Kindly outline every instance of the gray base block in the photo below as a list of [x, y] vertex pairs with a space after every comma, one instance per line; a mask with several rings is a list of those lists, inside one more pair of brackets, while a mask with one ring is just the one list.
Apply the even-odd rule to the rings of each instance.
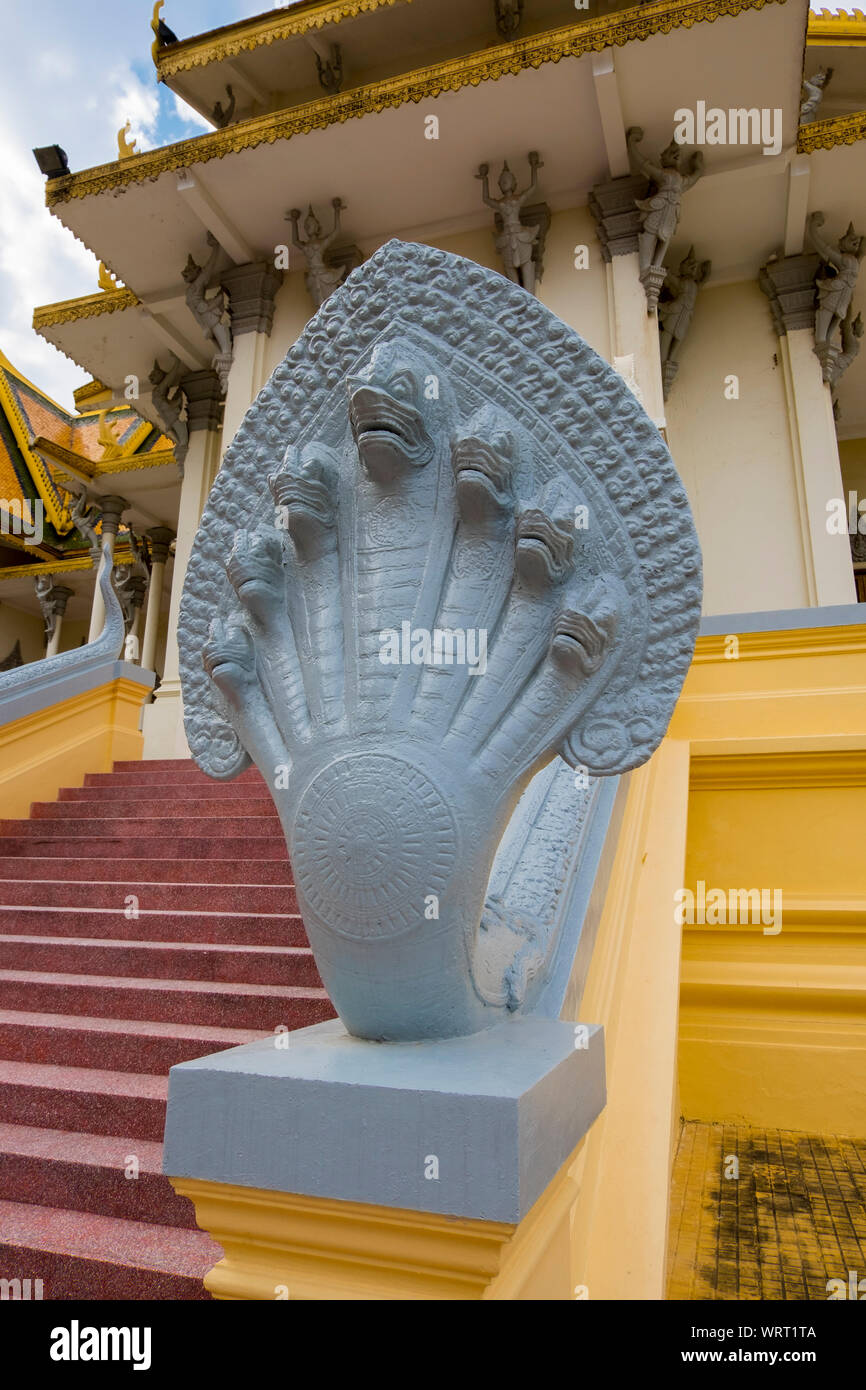
[[339, 1020], [271, 1037], [171, 1068], [163, 1166], [168, 1175], [508, 1223], [520, 1222], [602, 1110], [605, 1098], [603, 1029], [536, 1017], [520, 1018], [470, 1037], [412, 1043], [377, 1043], [351, 1037]]

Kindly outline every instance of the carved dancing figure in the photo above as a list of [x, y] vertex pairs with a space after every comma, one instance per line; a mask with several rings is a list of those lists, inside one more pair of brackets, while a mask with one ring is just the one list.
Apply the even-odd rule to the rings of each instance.
[[300, 239], [298, 224], [302, 214], [298, 208], [290, 210], [284, 219], [292, 223], [292, 244], [303, 253], [306, 263], [305, 284], [316, 308], [320, 307], [339, 285], [346, 273], [346, 266], [330, 267], [325, 262], [325, 253], [339, 233], [341, 212], [347, 206], [337, 197], [331, 201], [334, 212], [334, 225], [330, 235], [324, 236], [321, 225], [310, 204], [304, 223], [305, 240]]
[[326, 61], [316, 52], [317, 73], [320, 85], [327, 94], [336, 94], [341, 90], [343, 78], [342, 53], [340, 44], [331, 45], [330, 59]]
[[213, 109], [212, 118], [213, 123], [220, 129], [226, 128], [233, 118], [236, 105], [236, 99], [231, 84], [226, 84], [226, 94], [229, 99], [224, 108], [221, 101], [217, 101]]
[[189, 442], [188, 415], [188, 401], [180, 381], [185, 369], [175, 354], [171, 353], [172, 363], [166, 372], [155, 358], [149, 378], [153, 388], [151, 400], [164, 433], [172, 440], [176, 447], [178, 462], [182, 465]]
[[820, 106], [833, 73], [833, 68], [820, 69], [810, 78], [804, 78], [802, 85], [802, 97], [800, 111], [800, 124], [806, 124], [815, 120]]
[[497, 31], [503, 40], [508, 41], [516, 38], [523, 18], [524, 0], [494, 0], [494, 12]]
[[231, 359], [233, 347], [228, 293], [220, 286], [208, 289], [221, 249], [215, 237], [208, 231], [206, 240], [212, 252], [203, 266], [199, 266], [190, 254], [182, 275], [188, 287], [185, 295], [186, 303], [206, 337], [216, 344], [220, 356]]
[[520, 211], [527, 197], [537, 189], [537, 174], [543, 163], [535, 150], [528, 155], [531, 172], [530, 184], [521, 192], [517, 193], [517, 181], [505, 160], [498, 182], [502, 194], [501, 198], [491, 197], [489, 189], [489, 164], [481, 164], [476, 176], [482, 183], [482, 197], [485, 204], [499, 214], [502, 222], [502, 232], [496, 238], [496, 247], [500, 254], [507, 277], [534, 295], [536, 284], [536, 269], [533, 257], [539, 229], [522, 225]]
[[640, 269], [661, 268], [668, 247], [678, 227], [683, 196], [701, 177], [703, 170], [703, 154], [698, 150], [692, 155], [687, 173], [680, 170], [680, 147], [674, 140], [661, 152], [657, 163], [647, 159], [637, 147], [644, 134], [640, 127], [632, 127], [627, 134], [628, 149], [640, 171], [655, 184], [655, 190], [647, 199], [635, 200], [642, 214], [642, 228], [638, 238]]
[[815, 323], [816, 344], [829, 344], [833, 334], [847, 317], [860, 269], [860, 263], [866, 253], [866, 238], [859, 236], [850, 222], [836, 249], [818, 231], [825, 221], [823, 213], [816, 211], [809, 218], [808, 231], [811, 242], [826, 264], [837, 273], [817, 278], [818, 300]]
[[668, 270], [665, 287], [671, 291], [671, 298], [659, 303], [660, 351], [665, 399], [678, 371], [680, 349], [690, 329], [699, 288], [706, 281], [711, 269], [711, 261], [698, 262], [692, 246], [686, 257], [681, 261], [678, 274]]

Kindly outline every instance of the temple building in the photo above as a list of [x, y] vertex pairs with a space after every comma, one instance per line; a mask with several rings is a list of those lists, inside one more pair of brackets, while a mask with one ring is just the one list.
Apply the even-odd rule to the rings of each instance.
[[[48, 209], [100, 262], [98, 292], [34, 309], [34, 328], [87, 375], [70, 415], [0, 357], [0, 665], [33, 665], [28, 694], [0, 691], [4, 847], [0, 853], [0, 1145], [10, 1178], [0, 1275], [43, 1278], [46, 1297], [195, 1298], [261, 1297], [286, 1284], [294, 1297], [553, 1299], [826, 1298], [828, 1281], [866, 1264], [862, 1171], [866, 1156], [866, 875], [862, 850], [866, 789], [866, 276], [866, 29], [863, 13], [810, 12], [803, 0], [586, 0], [301, 0], [203, 34], [175, 37], [170, 5], [153, 9], [154, 77], [214, 127], [196, 137], [82, 170], [57, 145], [41, 152]], [[667, 443], [689, 500], [703, 556], [703, 618], [694, 658], [665, 741], [645, 766], [612, 781], [582, 924], [581, 971], [562, 1017], [604, 1025], [608, 1102], [576, 1152], [520, 1223], [452, 1219], [368, 1205], [178, 1179], [175, 1191], [158, 1168], [168, 1067], [273, 1031], [334, 1017], [303, 933], [276, 813], [258, 772], [214, 784], [192, 765], [184, 728], [177, 627], [187, 567], [206, 499], [247, 410], [320, 306], [391, 238], [439, 248], [506, 275], [542, 302], [621, 375]], [[778, 1214], [779, 1244], [728, 1259], [731, 1229], [771, 1206], [771, 1164], [816, 1196], [825, 1169], [860, 1215], [828, 1240], [810, 1229], [800, 1263], [789, 1258], [796, 1220]], [[95, 568], [108, 535], [126, 624], [125, 651], [75, 688], [39, 681], [40, 660], [99, 640], [106, 614]], [[750, 1203], [726, 1195], [724, 1168], [733, 1154]], [[140, 1154], [141, 1180], [123, 1181], [126, 1154]]]

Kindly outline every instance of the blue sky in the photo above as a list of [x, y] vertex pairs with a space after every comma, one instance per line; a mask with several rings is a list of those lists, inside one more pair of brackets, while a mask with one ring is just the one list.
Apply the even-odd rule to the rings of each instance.
[[[116, 131], [129, 118], [140, 149], [163, 145], [210, 127], [156, 82], [150, 53], [152, 0], [90, 0], [85, 6], [65, 0], [4, 0], [4, 38], [0, 58], [0, 348], [16, 366], [62, 404], [71, 407], [73, 388], [87, 379], [83, 372], [31, 331], [33, 306], [95, 292], [97, 267], [93, 257], [44, 207], [44, 181], [31, 154], [32, 148], [57, 143], [66, 150], [73, 171], [116, 158]], [[267, 10], [266, 0], [167, 0], [162, 16], [181, 39]]]
[[[32, 148], [57, 143], [66, 150], [73, 171], [111, 160], [117, 156], [116, 131], [129, 118], [140, 149], [166, 144], [211, 128], [156, 81], [150, 52], [152, 0], [91, 0], [84, 6], [66, 0], [4, 0], [4, 40], [0, 54], [0, 349], [22, 371], [62, 404], [71, 408], [73, 388], [88, 379], [85, 373], [31, 331], [33, 306], [97, 291], [95, 258], [44, 208], [44, 180], [31, 153]], [[266, 0], [167, 0], [162, 15], [180, 39], [269, 9]]]

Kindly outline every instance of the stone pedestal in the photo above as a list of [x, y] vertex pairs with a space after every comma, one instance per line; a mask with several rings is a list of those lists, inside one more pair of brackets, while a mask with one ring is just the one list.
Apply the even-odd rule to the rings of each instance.
[[[603, 1034], [601, 1028], [529, 1016], [468, 1037], [418, 1043], [377, 1043], [350, 1037], [340, 1020], [270, 1037], [171, 1069], [163, 1167], [178, 1190], [195, 1200], [199, 1222], [225, 1246], [226, 1257], [207, 1278], [208, 1287], [220, 1296], [237, 1298], [290, 1297], [299, 1272], [297, 1221], [338, 1222], [342, 1244], [354, 1244], [356, 1267], [375, 1266], [380, 1288], [342, 1296], [395, 1298], [397, 1284], [385, 1292], [383, 1250], [403, 1241], [428, 1246], [435, 1230], [439, 1263], [460, 1222], [459, 1240], [496, 1258], [486, 1275], [466, 1264], [464, 1280], [478, 1291], [409, 1293], [409, 1297], [478, 1297], [499, 1268], [499, 1250], [552, 1187], [605, 1103]], [[325, 1249], [299, 1257], [305, 1284], [320, 1282], [334, 1252]], [[264, 1232], [268, 1250], [263, 1261], [260, 1242]], [[403, 1268], [397, 1282], [411, 1289]], [[560, 1280], [567, 1284], [567, 1261]]]
[[[154, 701], [143, 711], [144, 759], [189, 757], [183, 726], [183, 714], [178, 659], [177, 631], [180, 602], [187, 563], [204, 505], [219, 464], [219, 433], [214, 428], [196, 428], [198, 421], [190, 409], [191, 434], [181, 491], [163, 679]], [[205, 408], [201, 415], [201, 424], [211, 424], [213, 418]]]

